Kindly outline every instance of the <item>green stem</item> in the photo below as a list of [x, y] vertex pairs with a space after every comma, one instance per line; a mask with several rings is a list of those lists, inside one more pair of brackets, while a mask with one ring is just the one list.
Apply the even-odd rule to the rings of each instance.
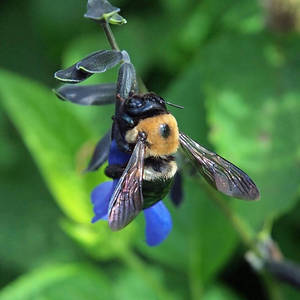
[[120, 49], [116, 41], [113, 33], [107, 20], [106, 20], [102, 22], [101, 23], [102, 26], [108, 41], [112, 49], [115, 50], [120, 51]]
[[[120, 49], [115, 38], [110, 26], [110, 24], [106, 21], [101, 22], [102, 27], [105, 33], [107, 39], [112, 49], [115, 50], [120, 51]], [[142, 93], [146, 93], [148, 92], [147, 88], [144, 83], [141, 77], [137, 77], [138, 82], [140, 91]]]
[[202, 258], [198, 251], [194, 251], [199, 247], [196, 248], [194, 244], [196, 242], [192, 239], [190, 242], [190, 248], [193, 250], [190, 252], [189, 259], [189, 267], [188, 271], [189, 281], [189, 286], [191, 297], [191, 299], [198, 300], [198, 299], [202, 299], [203, 293], [203, 286], [202, 281], [201, 274], [199, 271], [199, 265], [201, 265], [201, 261], [198, 261]]
[[274, 282], [272, 277], [267, 273], [266, 272], [262, 272], [261, 275], [261, 277], [267, 289], [269, 298], [272, 300], [283, 300], [282, 294], [281, 293], [280, 286], [276, 283]]
[[[210, 198], [217, 204], [229, 221], [239, 236], [244, 245], [249, 249], [251, 249], [258, 257], [262, 257], [256, 245], [255, 240], [255, 234], [253, 230], [235, 213], [234, 213], [226, 200], [218, 195], [214, 190], [206, 184], [202, 184]], [[268, 291], [270, 299], [275, 300], [282, 300], [282, 296], [278, 287], [273, 281], [271, 276], [265, 272], [260, 273], [260, 274], [263, 281]]]
[[127, 251], [123, 251], [121, 256], [120, 257], [124, 263], [125, 264], [127, 265], [147, 281], [147, 282], [155, 291], [158, 298], [162, 300], [172, 300], [173, 298], [168, 291], [164, 286], [162, 282], [149, 271], [145, 263], [135, 254], [132, 251], [128, 250]]
[[222, 197], [217, 194], [211, 187], [206, 184], [202, 184], [202, 185], [206, 191], [206, 192], [210, 197], [218, 206], [227, 218], [230, 223], [237, 233], [245, 246], [255, 252], [255, 254], [259, 255], [259, 251], [258, 251], [254, 241], [255, 237], [255, 233], [253, 231], [237, 214], [233, 212], [227, 201]]

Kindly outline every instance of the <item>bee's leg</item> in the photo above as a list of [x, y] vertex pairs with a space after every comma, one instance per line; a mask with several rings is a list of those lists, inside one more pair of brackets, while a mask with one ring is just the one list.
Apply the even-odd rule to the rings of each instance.
[[126, 127], [126, 132], [129, 129], [133, 128], [136, 125], [132, 117], [131, 117], [127, 114], [125, 113], [124, 112], [120, 118], [122, 121], [126, 123], [126, 125], [124, 124]]
[[120, 166], [122, 165], [113, 164], [115, 165], [108, 165], [105, 170], [105, 175], [113, 179], [117, 179], [121, 177], [125, 169], [125, 166]]
[[181, 172], [177, 171], [174, 177], [173, 183], [171, 188], [170, 195], [171, 200], [176, 207], [177, 205], [177, 207], [182, 203], [183, 199], [183, 195], [182, 180]]
[[116, 142], [120, 151], [127, 153], [131, 153], [132, 151], [131, 147], [130, 146], [126, 141], [122, 132], [121, 132], [119, 124], [115, 121], [113, 124], [112, 135], [112, 140], [113, 138]]
[[124, 103], [125, 101], [126, 100], [122, 97], [121, 96], [119, 93], [115, 95], [117, 96], [116, 97], [119, 102], [120, 100], [120, 103]]

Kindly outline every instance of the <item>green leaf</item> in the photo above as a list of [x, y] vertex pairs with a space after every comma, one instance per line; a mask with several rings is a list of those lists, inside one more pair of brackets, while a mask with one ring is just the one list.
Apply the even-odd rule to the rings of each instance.
[[10, 129], [8, 119], [5, 115], [4, 112], [0, 107], [0, 133], [1, 139], [0, 156], [0, 160], [1, 170], [8, 170], [12, 167], [17, 166], [18, 160], [19, 159], [18, 150], [15, 143], [15, 139], [11, 138]]
[[[80, 173], [76, 173], [76, 154], [86, 140], [90, 139], [93, 135], [93, 131], [75, 117], [62, 102], [56, 99], [52, 93], [39, 85], [5, 71], [1, 71], [0, 76], [0, 96], [5, 109], [11, 117], [23, 137], [26, 144], [33, 155], [55, 197], [60, 198], [60, 203], [65, 213], [73, 219], [79, 222], [87, 222], [91, 216], [91, 207], [88, 197], [86, 193], [87, 181]], [[89, 179], [93, 185], [97, 182], [97, 177], [93, 176]]]
[[203, 297], [203, 300], [219, 300], [223, 299], [230, 300], [239, 300], [244, 299], [238, 296], [232, 291], [228, 288], [225, 286], [218, 284], [216, 284], [208, 289], [205, 293]]
[[[211, 129], [211, 139], [216, 146], [219, 153], [231, 161], [237, 164], [251, 176], [261, 190], [261, 201], [253, 203], [236, 202], [237, 210], [243, 219], [248, 221], [252, 226], [259, 227], [266, 218], [276, 217], [292, 208], [297, 200], [296, 196], [299, 192], [300, 170], [297, 166], [300, 162], [300, 141], [298, 132], [300, 127], [300, 105], [298, 100], [300, 96], [299, 80], [300, 76], [298, 54], [300, 50], [300, 44], [295, 40], [280, 40], [280, 47], [268, 35], [259, 35], [246, 38], [240, 35], [218, 38], [205, 47], [198, 61], [198, 65], [201, 70], [202, 83], [205, 93]], [[282, 59], [274, 64], [274, 60], [268, 56], [270, 47], [279, 52]]]
[[94, 268], [90, 266], [81, 264], [72, 264], [68, 265], [55, 265], [41, 268], [22, 276], [2, 290], [0, 294], [0, 300], [23, 300], [56, 299], [63, 300], [102, 299], [111, 299], [111, 290], [110, 283], [104, 275]]
[[[118, 272], [115, 276], [115, 279], [113, 292], [115, 299], [129, 300], [134, 299], [156, 300], [162, 297], [157, 296], [157, 291], [153, 287], [149, 281], [145, 280], [145, 278], [139, 275], [135, 272], [129, 269], [123, 270], [118, 270]], [[161, 281], [162, 281], [162, 275], [159, 271], [159, 269], [154, 269], [149, 266], [147, 272], [152, 274], [150, 275], [154, 277]]]
[[102, 221], [92, 225], [90, 221], [93, 215], [92, 206], [90, 202], [90, 194], [93, 188], [106, 179], [102, 172], [83, 175], [81, 171], [87, 166], [87, 153], [93, 150], [93, 142], [90, 146], [86, 143], [90, 140], [96, 140], [96, 127], [105, 131], [107, 130], [106, 123], [101, 121], [91, 126], [80, 113], [74, 114], [73, 106], [58, 100], [49, 90], [31, 81], [5, 71], [0, 71], [0, 96], [1, 102], [15, 124], [36, 162], [50, 190], [63, 212], [70, 218], [68, 232], [77, 240], [84, 244], [95, 257], [110, 257], [121, 251], [133, 241], [136, 225], [133, 224], [121, 232], [113, 233], [109, 230], [107, 222]]
[[[2, 129], [9, 134], [11, 142], [13, 146], [11, 151], [14, 151], [15, 156], [8, 169], [4, 164], [1, 164], [0, 175], [0, 192], [1, 196], [0, 209], [0, 225], [1, 229], [0, 240], [0, 262], [1, 260], [0, 274], [5, 278], [7, 275], [3, 267], [18, 273], [46, 262], [46, 263], [68, 261], [77, 259], [82, 256], [82, 253], [58, 225], [57, 220], [62, 217], [62, 213], [53, 201], [41, 177], [28, 152], [18, 136], [16, 134], [12, 125], [7, 125]], [[11, 157], [4, 152], [3, 160], [7, 160]]]
[[247, 34], [252, 33], [257, 33], [262, 31], [265, 25], [265, 18], [263, 10], [260, 5], [258, 1], [247, 0], [241, 1], [235, 0], [231, 0], [230, 7], [222, 13], [221, 20], [221, 25], [224, 29], [229, 30], [237, 31], [241, 33]]

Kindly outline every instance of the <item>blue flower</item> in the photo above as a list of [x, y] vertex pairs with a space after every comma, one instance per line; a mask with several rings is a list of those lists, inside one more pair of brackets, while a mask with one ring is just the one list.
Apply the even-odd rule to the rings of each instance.
[[[156, 246], [166, 239], [170, 232], [172, 228], [172, 220], [169, 212], [162, 200], [161, 200], [152, 206], [144, 210], [144, 214], [146, 222], [146, 226], [145, 231], [146, 241], [149, 246]], [[109, 203], [112, 195], [118, 183], [118, 179], [113, 180], [105, 182], [99, 185], [92, 191], [91, 198], [94, 208], [95, 217], [92, 220], [93, 223], [101, 219], [103, 220], [107, 220]], [[128, 162], [130, 155], [120, 151], [119, 150], [115, 141], [113, 140], [111, 144], [109, 158], [108, 160], [109, 164], [120, 164], [122, 165]]]

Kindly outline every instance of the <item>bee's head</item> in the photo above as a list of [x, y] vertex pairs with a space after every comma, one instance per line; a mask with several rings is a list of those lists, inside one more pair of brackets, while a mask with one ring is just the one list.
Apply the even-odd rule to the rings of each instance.
[[140, 95], [134, 95], [126, 100], [124, 104], [124, 110], [127, 114], [135, 119], [142, 119], [165, 113], [167, 113], [166, 103], [165, 103], [164, 99], [153, 93], [146, 93], [148, 94]]
[[169, 113], [165, 113], [141, 119], [136, 126], [132, 129], [127, 131], [125, 138], [128, 143], [136, 143], [139, 132], [144, 132], [148, 138], [146, 139], [147, 145], [146, 156], [158, 156], [169, 155], [173, 154], [177, 151], [179, 144], [179, 133], [176, 119]]

